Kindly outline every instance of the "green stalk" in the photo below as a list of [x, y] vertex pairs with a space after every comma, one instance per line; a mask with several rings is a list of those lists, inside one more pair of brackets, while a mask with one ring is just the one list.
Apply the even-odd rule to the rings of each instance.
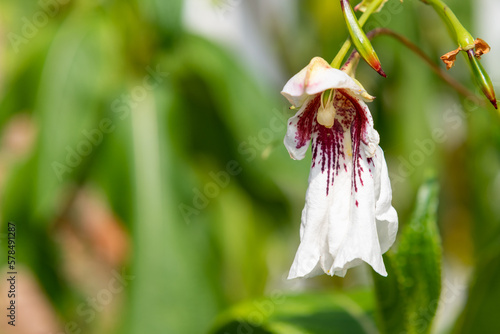
[[435, 11], [436, 11], [446, 24], [451, 32], [453, 38], [455, 38], [462, 51], [467, 52], [466, 59], [467, 59], [477, 86], [480, 87], [483, 93], [490, 101], [495, 108], [498, 108], [494, 89], [491, 80], [479, 61], [474, 52], [475, 46], [475, 41], [471, 34], [466, 30], [452, 11], [445, 3], [440, 0], [420, 0], [424, 3], [432, 6]]
[[462, 50], [466, 51], [475, 47], [474, 39], [470, 33], [465, 29], [453, 12], [445, 3], [440, 0], [420, 0], [424, 3], [432, 6], [435, 10], [452, 32]]

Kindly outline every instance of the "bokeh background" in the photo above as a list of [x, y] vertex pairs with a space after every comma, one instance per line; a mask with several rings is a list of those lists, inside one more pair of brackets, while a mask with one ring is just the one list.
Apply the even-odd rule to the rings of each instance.
[[[0, 206], [1, 278], [7, 275], [7, 222], [16, 222], [16, 265], [18, 272], [17, 323], [14, 329], [5, 320], [8, 284], [4, 278], [0, 284], [1, 333], [214, 333], [233, 317], [237, 321], [219, 333], [315, 333], [315, 322], [334, 322], [331, 333], [377, 332], [371, 270], [367, 265], [349, 271], [345, 278], [318, 277], [306, 280], [285, 280], [299, 242], [299, 227], [311, 158], [292, 161], [282, 144], [287, 118], [293, 114], [279, 92], [286, 81], [316, 56], [332, 59], [348, 35], [338, 1], [183, 0], [3, 0], [0, 4]], [[376, 99], [370, 106], [388, 163], [401, 227], [409, 223], [418, 188], [431, 173], [437, 176], [440, 188], [437, 220], [442, 242], [442, 290], [433, 333], [500, 333], [497, 311], [500, 295], [500, 116], [488, 105], [479, 106], [469, 97], [459, 96], [410, 51], [386, 36], [373, 41], [388, 79], [379, 76], [362, 62], [357, 77]], [[408, 37], [439, 65], [439, 56], [456, 48], [439, 17], [422, 2], [389, 0], [383, 12], [373, 15], [365, 30], [383, 25]], [[498, 3], [493, 0], [446, 1], [473, 35], [485, 39], [493, 48], [482, 60], [498, 92], [500, 88]], [[461, 56], [450, 74], [480, 97]], [[352, 315], [349, 321], [326, 312], [313, 319], [318, 299]], [[258, 325], [278, 311], [282, 323], [272, 331]], [[254, 328], [239, 323], [249, 304], [254, 306]], [[362, 331], [348, 331], [351, 322], [359, 323]]]

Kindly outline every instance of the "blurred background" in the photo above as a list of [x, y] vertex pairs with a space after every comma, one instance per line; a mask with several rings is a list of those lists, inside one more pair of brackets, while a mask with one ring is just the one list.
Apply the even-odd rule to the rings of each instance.
[[[278, 94], [286, 81], [317, 55], [331, 61], [348, 35], [338, 1], [242, 0], [39, 0], [2, 0], [0, 7], [0, 242], [4, 253], [0, 277], [7, 277], [7, 222], [16, 223], [17, 327], [8, 326], [2, 311], [1, 333], [315, 333], [315, 321], [334, 321], [333, 333], [376, 333], [371, 268], [364, 266], [349, 271], [345, 278], [322, 277], [289, 281], [285, 279], [299, 243], [299, 227], [310, 164], [310, 154], [302, 161], [292, 161], [281, 142], [291, 113], [285, 99]], [[396, 41], [382, 36], [372, 41], [388, 79], [382, 78], [362, 62], [356, 77], [376, 100], [369, 105], [387, 158], [401, 229], [409, 222], [418, 189], [430, 171], [437, 175], [440, 190], [437, 220], [443, 248], [441, 297], [432, 331], [436, 333], [500, 333], [497, 310], [500, 293], [500, 132], [498, 113], [489, 105], [479, 106], [469, 97], [460, 96], [428, 68], [424, 62]], [[420, 2], [389, 0], [382, 12], [373, 15], [365, 27], [367, 31], [378, 26], [391, 28], [418, 44], [438, 65], [440, 56], [456, 47], [436, 13]], [[498, 1], [446, 1], [473, 35], [489, 42], [493, 51], [482, 59], [498, 93], [500, 89]], [[473, 83], [465, 59], [461, 57], [448, 73], [482, 98]], [[314, 298], [350, 314], [349, 321], [326, 312], [311, 321], [315, 308], [306, 306]], [[0, 280], [0, 310], [8, 306], [8, 281]], [[255, 307], [253, 327], [248, 327], [237, 317], [250, 316], [245, 305]], [[264, 317], [281, 317], [273, 330], [262, 325]], [[359, 331], [342, 329], [358, 322]]]

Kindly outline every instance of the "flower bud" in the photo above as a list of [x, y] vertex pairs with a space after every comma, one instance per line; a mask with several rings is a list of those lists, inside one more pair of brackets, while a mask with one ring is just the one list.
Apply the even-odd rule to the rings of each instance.
[[353, 43], [355, 47], [363, 59], [377, 72], [384, 77], [386, 77], [386, 75], [382, 69], [380, 62], [377, 55], [374, 50], [369, 40], [362, 29], [350, 5], [348, 0], [341, 0], [341, 5], [345, 20]]
[[473, 49], [469, 49], [467, 53], [473, 76], [475, 79], [476, 83], [481, 89], [484, 94], [490, 101], [496, 109], [498, 109], [496, 99], [495, 92], [491, 81], [487, 73], [482, 66], [477, 56], [476, 57]]

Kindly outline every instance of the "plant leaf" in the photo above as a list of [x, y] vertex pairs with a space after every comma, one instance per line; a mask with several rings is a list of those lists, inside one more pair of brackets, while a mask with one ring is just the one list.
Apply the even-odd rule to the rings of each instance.
[[346, 294], [342, 293], [283, 295], [276, 293], [272, 297], [258, 299], [238, 305], [231, 309], [220, 317], [212, 333], [218, 334], [248, 332], [257, 333], [291, 334], [300, 333], [318, 334], [323, 333], [377, 333], [372, 317], [373, 297], [371, 291], [360, 291], [355, 293]]
[[432, 179], [422, 185], [418, 193], [416, 206], [410, 223], [406, 225], [400, 237], [400, 242], [397, 250], [394, 254], [390, 253], [384, 257], [388, 273], [388, 278], [374, 276], [379, 314], [380, 326], [383, 333], [398, 333], [404, 331], [408, 333], [428, 333], [437, 309], [441, 288], [441, 243], [436, 221], [436, 216], [438, 204], [438, 185], [436, 180]]

